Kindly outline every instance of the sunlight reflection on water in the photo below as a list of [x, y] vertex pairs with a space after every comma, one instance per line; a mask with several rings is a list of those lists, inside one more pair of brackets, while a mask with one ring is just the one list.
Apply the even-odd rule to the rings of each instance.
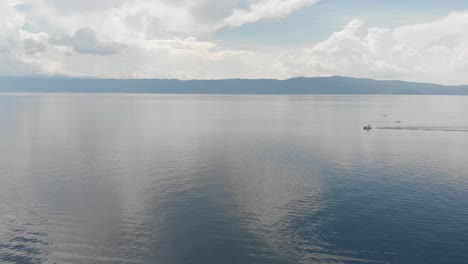
[[[149, 95], [0, 95], [0, 224], [0, 262], [11, 263], [369, 263], [465, 263], [468, 258], [468, 200], [467, 133], [450, 133], [468, 128], [468, 97], [410, 96], [219, 96]], [[368, 133], [361, 128], [370, 121], [379, 128]], [[394, 126], [394, 120], [404, 120], [404, 126]]]

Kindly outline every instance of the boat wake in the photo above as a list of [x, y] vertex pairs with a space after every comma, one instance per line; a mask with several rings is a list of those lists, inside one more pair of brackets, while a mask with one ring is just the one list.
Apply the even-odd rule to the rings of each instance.
[[441, 131], [460, 132], [468, 132], [468, 127], [454, 127], [446, 126], [442, 127], [430, 126], [395, 126], [391, 127], [377, 127], [377, 129], [392, 130], [412, 130], [431, 131]]

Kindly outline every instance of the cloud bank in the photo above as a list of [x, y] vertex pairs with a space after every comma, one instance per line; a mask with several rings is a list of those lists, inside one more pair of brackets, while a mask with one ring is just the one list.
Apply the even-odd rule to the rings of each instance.
[[282, 79], [298, 76], [325, 76], [336, 75], [456, 84], [468, 83], [468, 11], [451, 12], [446, 17], [422, 24], [415, 24], [394, 28], [373, 27], [358, 18], [351, 21], [322, 41], [290, 47], [261, 47], [238, 49], [213, 37], [216, 31], [264, 21], [280, 20], [319, 2], [314, 0], [190, 0], [142, 0], [137, 2], [129, 0], [74, 1], [70, 0], [31, 0], [17, 1], [7, 0], [0, 2], [0, 75], [42, 74], [80, 76], [93, 76], [105, 78], [167, 78], [190, 79], [251, 78], [271, 78]]

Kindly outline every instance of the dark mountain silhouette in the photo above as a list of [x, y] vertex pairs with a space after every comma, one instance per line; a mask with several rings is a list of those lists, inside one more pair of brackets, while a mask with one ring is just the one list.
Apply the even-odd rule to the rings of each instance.
[[468, 85], [462, 86], [447, 86], [434, 84], [397, 81], [384, 81], [368, 79], [343, 77], [322, 77], [306, 78], [302, 77], [285, 80], [261, 79], [236, 79], [214, 80], [192, 80], [138, 79], [103, 79], [81, 78], [53, 77], [31, 76], [27, 77], [0, 77], [0, 92], [30, 92], [91, 93], [153, 93], [176, 94], [416, 94], [453, 95], [468, 95]]

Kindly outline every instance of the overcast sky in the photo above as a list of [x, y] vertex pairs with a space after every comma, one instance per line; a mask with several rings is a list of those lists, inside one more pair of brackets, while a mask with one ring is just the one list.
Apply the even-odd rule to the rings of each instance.
[[27, 0], [0, 0], [0, 75], [23, 75], [36, 74], [101, 77], [106, 78], [167, 78], [190, 79], [247, 78], [269, 78], [282, 79], [299, 76], [329, 76], [336, 75], [382, 79], [393, 79], [450, 84], [468, 84], [468, 1], [464, 0], [287, 0]]

